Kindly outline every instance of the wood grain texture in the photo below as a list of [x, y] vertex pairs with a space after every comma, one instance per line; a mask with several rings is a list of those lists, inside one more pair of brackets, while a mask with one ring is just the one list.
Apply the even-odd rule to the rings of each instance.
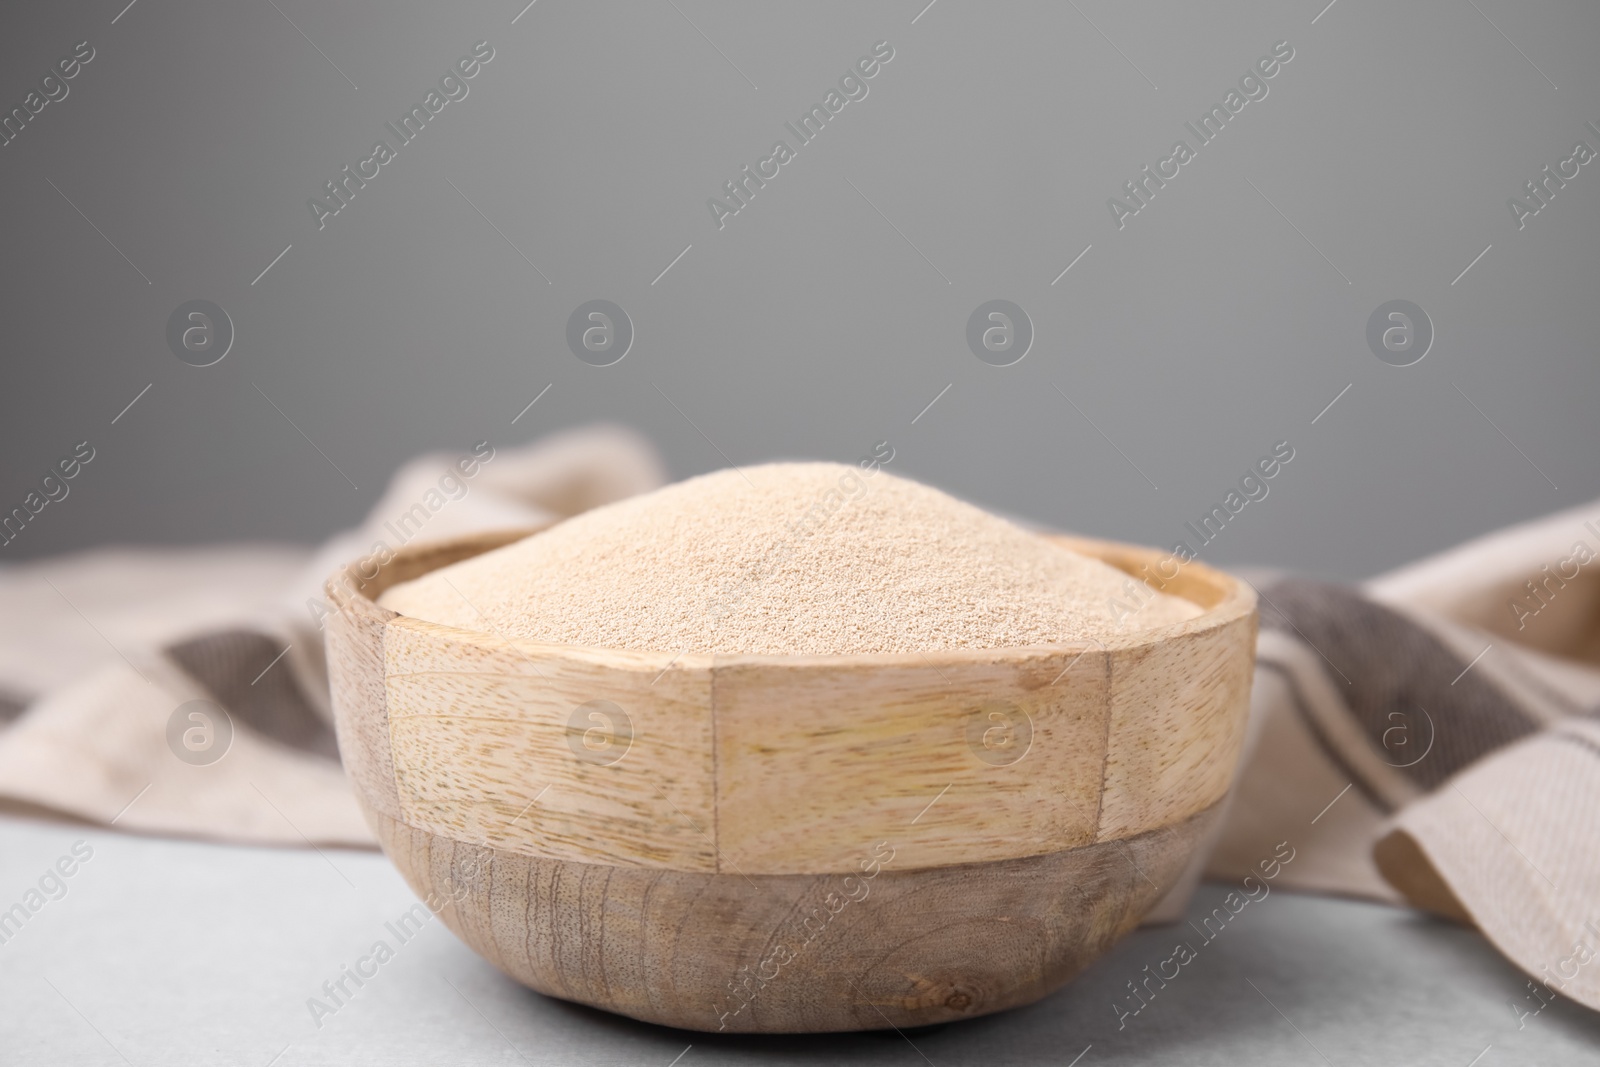
[[1214, 807], [1161, 830], [1045, 855], [978, 864], [899, 871], [894, 843], [872, 847], [854, 875], [720, 875], [591, 864], [520, 855], [437, 837], [368, 809], [368, 817], [384, 847], [415, 892], [472, 948], [513, 978], [545, 994], [610, 1010], [645, 1021], [697, 1030], [735, 1032], [811, 1032], [913, 1027], [970, 1018], [1037, 1001], [1062, 986], [1128, 932], [1176, 877], [1218, 810]]
[[710, 872], [716, 870], [715, 810], [709, 658], [654, 654], [569, 648], [532, 657], [515, 644], [411, 619], [395, 619], [385, 634], [387, 708], [401, 821], [436, 834], [554, 858]]
[[[328, 629], [337, 713], [352, 775], [379, 811], [430, 833], [529, 855], [615, 865], [760, 874], [847, 872], [862, 839], [919, 822], [900, 863], [928, 867], [1036, 855], [1146, 832], [1209, 806], [1225, 793], [1244, 728], [1254, 633], [1254, 597], [1239, 582], [1196, 563], [1187, 564], [1173, 586], [1209, 608], [1202, 616], [1155, 630], [1130, 629], [1111, 641], [1041, 648], [808, 657], [707, 656], [586, 648], [492, 635], [398, 616], [372, 600], [388, 585], [511, 539], [499, 533], [404, 549], [377, 571], [353, 568], [329, 592], [344, 608]], [[1132, 573], [1159, 556], [1149, 550], [1061, 539]]]
[[1013, 654], [971, 654], [944, 665], [917, 657], [819, 657], [814, 660], [749, 659], [715, 666], [717, 752], [718, 844], [728, 865], [747, 873], [783, 874], [849, 870], [862, 840], [897, 837], [901, 867], [933, 867], [1055, 852], [1091, 842], [1095, 838], [1106, 727], [1107, 655], [1091, 647]]
[[386, 669], [384, 653], [385, 629], [399, 616], [374, 601], [389, 586], [526, 536], [530, 530], [479, 533], [472, 537], [415, 546], [393, 558], [371, 557], [335, 572], [324, 586], [329, 614], [324, 620], [331, 697], [335, 712], [335, 730], [342, 761], [358, 790], [370, 804], [394, 818], [401, 816], [391, 752], [385, 681]]
[[359, 794], [374, 807], [392, 818], [401, 816], [392, 761], [384, 677], [384, 632], [391, 614], [359, 594], [342, 573], [329, 581], [325, 590], [332, 613], [324, 619], [331, 698], [335, 713], [335, 730], [340, 757]]
[[1110, 712], [1099, 837], [1105, 841], [1168, 823], [1213, 804], [1225, 796], [1244, 739], [1252, 677], [1255, 624], [1253, 615], [1226, 625], [1177, 634], [1159, 643], [1119, 651], [1112, 656]]
[[[1035, 1001], [1068, 980], [1134, 925], [1180, 874], [1225, 793], [1244, 733], [1255, 636], [1255, 595], [1240, 581], [1191, 562], [1167, 586], [1207, 610], [1194, 619], [1077, 645], [885, 655], [800, 657], [700, 656], [585, 648], [498, 636], [401, 617], [374, 602], [387, 586], [526, 534], [515, 530], [402, 549], [380, 567], [358, 564], [330, 580], [329, 659], [340, 745], [370, 824], [412, 886], [472, 948], [533, 989], [647, 1020], [694, 1029], [775, 1032], [906, 1027], [963, 1018]], [[1061, 542], [1136, 575], [1164, 557], [1151, 550], [1065, 538]]]
[[1205, 615], [1153, 631], [1132, 630], [1120, 640], [1109, 643], [1108, 726], [1098, 840], [1112, 840], [1171, 822], [1213, 805], [1226, 794], [1242, 745], [1247, 721], [1257, 624], [1255, 593], [1247, 584], [1203, 564], [1187, 561], [1168, 579], [1174, 563], [1167, 554], [1133, 546], [1060, 536], [1059, 543], [1098, 558], [1134, 576], [1147, 576], [1167, 594], [1181, 596], [1207, 609]]

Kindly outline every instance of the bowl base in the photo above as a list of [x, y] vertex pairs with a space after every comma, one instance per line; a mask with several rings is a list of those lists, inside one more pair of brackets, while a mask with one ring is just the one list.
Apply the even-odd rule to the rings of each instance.
[[538, 992], [659, 1024], [702, 1031], [784, 1033], [849, 1031], [934, 1025], [1026, 1005], [1058, 989], [1129, 932], [1177, 879], [1220, 809], [1220, 803], [1156, 831], [1033, 857], [913, 870], [894, 870], [892, 841], [865, 846], [860, 873], [803, 875], [712, 874], [545, 859], [446, 839], [395, 821], [363, 802], [368, 821], [409, 885], [463, 941], [507, 974]]

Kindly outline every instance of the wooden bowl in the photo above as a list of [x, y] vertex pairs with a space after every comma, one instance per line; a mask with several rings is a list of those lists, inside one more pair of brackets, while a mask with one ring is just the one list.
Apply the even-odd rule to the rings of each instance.
[[[1088, 644], [910, 654], [816, 656], [686, 655], [591, 648], [505, 638], [401, 616], [374, 601], [386, 587], [527, 535], [524, 529], [405, 548], [379, 569], [350, 567], [329, 579], [328, 651], [340, 750], [371, 826], [410, 885], [461, 939], [509, 975], [543, 993], [666, 1025], [708, 1031], [795, 1032], [917, 1027], [1032, 1003], [1061, 986], [1128, 932], [1179, 876], [1223, 799], [1239, 752], [1247, 712], [1256, 622], [1254, 593], [1234, 578], [1191, 562], [1165, 588], [1207, 609], [1186, 622]], [[1165, 557], [1154, 550], [1060, 537], [1057, 541], [1132, 573]]]

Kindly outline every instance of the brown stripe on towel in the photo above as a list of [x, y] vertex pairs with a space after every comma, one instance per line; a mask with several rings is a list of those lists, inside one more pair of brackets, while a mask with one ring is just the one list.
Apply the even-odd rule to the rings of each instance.
[[1344, 689], [1348, 711], [1379, 752], [1385, 751], [1384, 734], [1399, 722], [1412, 723], [1420, 707], [1433, 724], [1432, 747], [1427, 756], [1401, 771], [1425, 788], [1432, 789], [1471, 762], [1500, 747], [1535, 732], [1540, 725], [1498, 687], [1464, 669], [1468, 665], [1435, 636], [1402, 615], [1339, 585], [1289, 578], [1273, 585], [1260, 606], [1261, 625], [1307, 642], [1350, 681]]
[[1306, 698], [1292, 667], [1265, 656], [1258, 656], [1257, 668], [1271, 671], [1279, 676], [1288, 691], [1297, 716], [1326, 759], [1341, 771], [1373, 807], [1386, 814], [1392, 813], [1395, 806], [1388, 801], [1345, 756], [1340, 747], [1329, 738], [1319, 722], [1309, 709]]
[[288, 665], [278, 659], [286, 649], [279, 640], [256, 631], [230, 630], [208, 634], [166, 647], [165, 654], [204, 688], [235, 718], [261, 735], [291, 747], [331, 759], [338, 759], [334, 734], [305, 695]]
[[6, 724], [20, 716], [32, 702], [30, 698], [13, 691], [0, 691], [0, 725]]

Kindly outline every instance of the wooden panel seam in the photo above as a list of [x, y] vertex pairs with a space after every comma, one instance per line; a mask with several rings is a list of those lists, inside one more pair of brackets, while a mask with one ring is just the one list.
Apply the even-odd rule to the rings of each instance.
[[718, 715], [718, 690], [720, 675], [716, 653], [710, 655], [709, 678], [707, 687], [709, 708], [711, 757], [711, 788], [713, 867], [716, 873], [722, 873], [721, 805], [722, 807]]
[[[380, 643], [380, 664], [383, 672], [382, 685], [385, 733], [388, 737], [390, 753], [389, 769], [395, 794], [400, 821], [415, 830], [412, 820], [415, 816], [406, 810], [406, 802], [401, 790], [398, 762], [395, 757], [394, 717], [390, 714], [389, 699], [389, 678], [388, 669], [390, 652], [389, 637], [393, 624], [400, 616], [395, 612], [392, 618], [385, 620]], [[383, 611], [374, 599], [373, 607]]]
[[1105, 800], [1108, 781], [1115, 685], [1115, 653], [1102, 649], [1103, 700], [1101, 708], [1104, 721], [1102, 750], [1100, 786], [1097, 792], [1092, 841], [1099, 842], [1105, 839], [1102, 832]]

